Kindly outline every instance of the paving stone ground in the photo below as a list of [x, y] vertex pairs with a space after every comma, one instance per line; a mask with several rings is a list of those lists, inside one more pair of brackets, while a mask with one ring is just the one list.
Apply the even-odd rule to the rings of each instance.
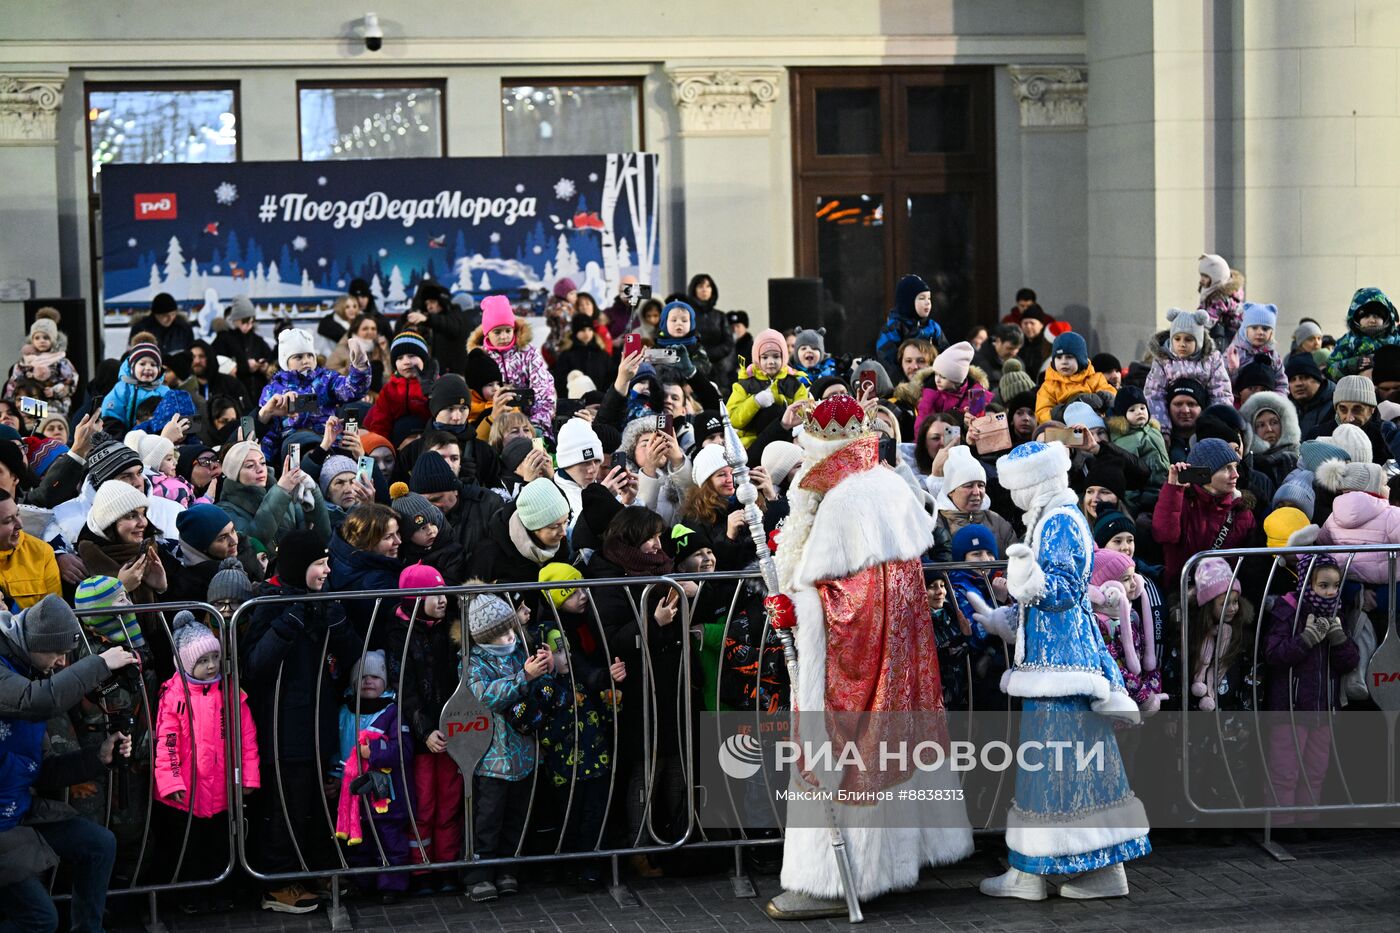
[[[1086, 902], [1051, 899], [1038, 903], [989, 899], [976, 890], [978, 879], [1002, 869], [1000, 840], [981, 836], [977, 854], [959, 865], [925, 873], [917, 890], [865, 904], [866, 928], [1001, 933], [1176, 930], [1191, 931], [1395, 931], [1400, 910], [1400, 832], [1334, 831], [1315, 841], [1288, 845], [1296, 861], [1279, 863], [1252, 840], [1229, 846], [1204, 845], [1154, 836], [1154, 853], [1128, 866], [1132, 895], [1126, 899]], [[629, 933], [686, 933], [690, 931], [805, 930], [833, 931], [851, 928], [844, 920], [782, 925], [766, 918], [762, 906], [778, 889], [776, 875], [752, 875], [759, 897], [735, 898], [727, 874], [630, 882], [641, 906], [620, 909], [605, 891], [585, 892], [571, 886], [522, 882], [521, 894], [479, 906], [462, 897], [413, 898], [390, 906], [353, 899], [347, 900], [354, 929], [363, 933], [580, 933], [613, 930]], [[163, 918], [171, 933], [251, 933], [257, 931], [320, 933], [330, 930], [326, 914], [284, 915], [242, 908], [234, 913], [188, 918], [168, 909]], [[123, 933], [140, 927], [117, 926]]]

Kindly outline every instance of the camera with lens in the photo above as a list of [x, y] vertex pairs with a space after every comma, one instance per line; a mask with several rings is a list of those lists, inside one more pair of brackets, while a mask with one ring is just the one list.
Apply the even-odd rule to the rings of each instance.
[[528, 412], [533, 409], [535, 401], [535, 393], [532, 387], [510, 385], [505, 387], [514, 394], [514, 406], [523, 412]]

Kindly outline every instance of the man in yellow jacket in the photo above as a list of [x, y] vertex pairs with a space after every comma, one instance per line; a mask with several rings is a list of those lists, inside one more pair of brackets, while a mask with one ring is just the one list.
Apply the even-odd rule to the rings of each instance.
[[0, 590], [21, 609], [30, 607], [49, 594], [61, 593], [62, 584], [54, 552], [48, 544], [23, 530], [16, 501], [8, 492], [0, 488]]

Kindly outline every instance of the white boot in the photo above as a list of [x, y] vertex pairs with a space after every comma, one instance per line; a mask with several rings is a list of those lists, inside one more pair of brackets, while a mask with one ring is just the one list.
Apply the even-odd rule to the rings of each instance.
[[1073, 899], [1089, 899], [1126, 896], [1130, 892], [1125, 869], [1122, 863], [1116, 864], [1080, 875], [1060, 886], [1059, 891], [1060, 896]]
[[984, 895], [996, 897], [1010, 897], [1034, 901], [1044, 900], [1047, 896], [1047, 886], [1043, 876], [1027, 873], [1010, 866], [1006, 872], [999, 876], [985, 879], [980, 882], [979, 889]]

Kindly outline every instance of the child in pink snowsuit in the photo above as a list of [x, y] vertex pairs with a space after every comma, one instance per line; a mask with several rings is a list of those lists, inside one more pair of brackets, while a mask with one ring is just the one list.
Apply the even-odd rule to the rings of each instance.
[[979, 416], [993, 396], [974, 376], [982, 373], [972, 370], [971, 363], [975, 351], [970, 343], [964, 341], [953, 345], [938, 354], [932, 365], [933, 373], [925, 381], [917, 411], [917, 419], [920, 423], [931, 414], [954, 411], [969, 412]]
[[549, 367], [540, 353], [531, 343], [532, 331], [528, 323], [516, 317], [508, 299], [499, 295], [491, 295], [481, 301], [482, 325], [473, 332], [468, 340], [468, 350], [480, 347], [488, 353], [497, 365], [507, 385], [534, 390], [534, 402], [527, 413], [532, 423], [546, 431], [550, 429], [556, 406], [556, 388]]

